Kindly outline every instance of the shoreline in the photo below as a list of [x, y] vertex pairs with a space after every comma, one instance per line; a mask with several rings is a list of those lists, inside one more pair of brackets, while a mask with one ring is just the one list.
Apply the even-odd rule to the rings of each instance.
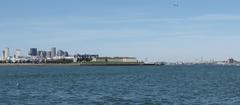
[[78, 63], [64, 64], [33, 64], [29, 63], [28, 65], [28, 63], [22, 64], [12, 64], [8, 63], [10, 64], [0, 64], [0, 67], [9, 66], [148, 66], [150, 65], [138, 64], [82, 64]]
[[149, 64], [141, 64], [143, 63], [135, 64], [130, 64], [132, 63], [128, 64], [86, 64], [76, 63], [60, 64], [40, 64], [24, 63], [7, 63], [1, 64], [0, 62], [0, 67], [44, 67], [49, 66], [49, 67], [53, 66], [51, 67], [58, 66], [73, 66], [77, 67], [90, 66], [195, 66], [199, 65], [214, 66], [240, 66], [240, 63], [239, 65], [237, 64], [227, 64], [223, 65], [219, 64], [200, 64], [184, 65], [165, 65]]

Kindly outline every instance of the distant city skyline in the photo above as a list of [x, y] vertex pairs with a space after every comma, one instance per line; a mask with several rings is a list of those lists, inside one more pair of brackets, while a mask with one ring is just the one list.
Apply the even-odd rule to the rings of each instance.
[[37, 48], [43, 50], [49, 50], [54, 47], [74, 53], [78, 52], [83, 53], [98, 54], [104, 56], [132, 56], [144, 60], [145, 58], [156, 61], [194, 61], [202, 57], [206, 60], [214, 59], [219, 60], [224, 60], [231, 57], [240, 60], [240, 29], [240, 13], [239, 0], [197, 0], [117, 0], [41, 0], [37, 1], [29, 0], [6, 0], [0, 2], [0, 46], [1, 52], [6, 47], [10, 48], [10, 55], [14, 53], [16, 49], [21, 49], [21, 54], [27, 54], [28, 48]]
[[[9, 57], [17, 58], [21, 56], [47, 56], [48, 51], [49, 52], [52, 53], [48, 56], [53, 57], [67, 55], [68, 55], [68, 51], [65, 51], [59, 48], [57, 49], [56, 47], [52, 47], [47, 49], [48, 48], [44, 49], [39, 49], [35, 47], [33, 48], [29, 48], [26, 50], [18, 49], [14, 49], [7, 47], [5, 47], [5, 48], [1, 50], [2, 55], [1, 53], [2, 60], [3, 59], [5, 59]], [[72, 55], [77, 54], [81, 54], [78, 52], [74, 53], [72, 53]]]

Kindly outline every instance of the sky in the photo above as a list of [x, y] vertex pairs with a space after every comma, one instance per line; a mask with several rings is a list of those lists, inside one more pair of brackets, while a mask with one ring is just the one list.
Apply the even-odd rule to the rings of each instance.
[[0, 0], [0, 50], [8, 46], [13, 54], [15, 49], [20, 48], [25, 56], [30, 48], [34, 47], [40, 50], [50, 50], [51, 47], [57, 47], [57, 49], [67, 50], [71, 53], [81, 53], [98, 54], [101, 56], [132, 56], [142, 60], [159, 61], [194, 61], [198, 60], [202, 57], [206, 60], [214, 59], [217, 60], [223, 60], [232, 57], [240, 61], [240, 9], [240, 0]]

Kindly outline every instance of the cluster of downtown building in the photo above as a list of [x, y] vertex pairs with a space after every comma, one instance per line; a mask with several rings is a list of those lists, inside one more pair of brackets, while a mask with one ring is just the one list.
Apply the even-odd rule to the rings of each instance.
[[[44, 58], [48, 59], [52, 59], [57, 57], [57, 58], [61, 57], [59, 58], [68, 57], [69, 55], [67, 51], [59, 50], [56, 52], [56, 48], [54, 47], [50, 49], [52, 50], [50, 51], [38, 51], [37, 48], [30, 48], [30, 50], [28, 54], [29, 56], [36, 57]], [[17, 55], [17, 51], [18, 52], [16, 49], [16, 54], [14, 55]], [[18, 57], [19, 57], [19, 56], [15, 56]]]
[[14, 62], [12, 63], [19, 62], [29, 62], [34, 61], [39, 62], [43, 62], [47, 60], [52, 61], [50, 60], [66, 59], [70, 59], [75, 57], [70, 57], [67, 51], [59, 50], [57, 52], [56, 47], [52, 47], [50, 51], [47, 51], [39, 50], [39, 52], [37, 48], [30, 48], [28, 52], [28, 56], [25, 56], [21, 55], [21, 51], [20, 49], [16, 49], [14, 53], [14, 56], [10, 56], [10, 50], [9, 48], [5, 48], [2, 52], [2, 60], [0, 61], [5, 62]]
[[36, 48], [30, 48], [28, 52], [28, 56], [23, 56], [21, 55], [21, 51], [20, 49], [16, 49], [14, 53], [14, 56], [10, 56], [10, 50], [9, 48], [5, 48], [2, 52], [2, 60], [0, 60], [1, 63], [64, 63], [83, 62], [119, 62], [132, 63], [136, 63], [139, 61], [134, 57], [99, 57], [99, 55], [95, 54], [79, 54], [69, 55], [68, 51], [58, 50], [57, 51], [56, 47], [52, 47], [49, 51], [39, 50]]

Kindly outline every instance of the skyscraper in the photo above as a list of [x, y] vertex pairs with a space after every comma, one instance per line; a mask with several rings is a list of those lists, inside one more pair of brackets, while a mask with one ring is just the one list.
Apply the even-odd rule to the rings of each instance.
[[52, 52], [51, 51], [47, 51], [46, 57], [48, 58], [52, 58], [52, 53], [51, 55]]
[[29, 54], [27, 55], [33, 56], [37, 56], [37, 48], [30, 48]]
[[57, 51], [57, 56], [64, 56], [64, 51], [60, 50]]
[[3, 50], [2, 53], [2, 60], [5, 60], [5, 50]]
[[41, 57], [46, 58], [47, 52], [45, 51], [38, 51], [38, 56]]
[[5, 48], [3, 51], [3, 60], [7, 60], [9, 56], [10, 53], [9, 48]]
[[16, 49], [14, 57], [17, 58], [19, 58], [21, 55], [21, 50], [20, 49]]
[[56, 55], [56, 47], [52, 47], [51, 50], [51, 57], [55, 57]]
[[67, 51], [65, 51], [64, 54], [65, 57], [68, 57], [69, 55]]

